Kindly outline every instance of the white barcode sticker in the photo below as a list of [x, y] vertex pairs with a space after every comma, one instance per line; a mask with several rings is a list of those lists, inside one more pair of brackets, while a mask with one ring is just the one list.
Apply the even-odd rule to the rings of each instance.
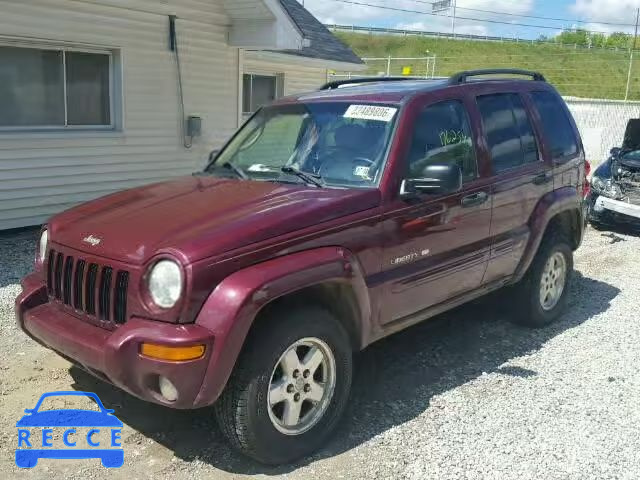
[[360, 177], [366, 179], [370, 179], [369, 175], [370, 169], [368, 166], [356, 166], [353, 172], [354, 176]]
[[345, 118], [359, 119], [364, 120], [375, 120], [389, 123], [394, 117], [398, 108], [380, 106], [362, 105], [351, 105], [347, 110], [344, 115]]

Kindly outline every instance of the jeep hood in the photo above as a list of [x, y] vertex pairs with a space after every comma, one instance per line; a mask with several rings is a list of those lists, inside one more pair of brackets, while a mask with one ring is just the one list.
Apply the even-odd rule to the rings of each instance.
[[137, 264], [143, 263], [156, 253], [164, 251], [178, 251], [189, 262], [226, 253], [235, 249], [312, 226], [347, 215], [374, 208], [380, 204], [380, 192], [376, 189], [321, 189], [298, 185], [193, 176], [187, 177], [116, 193], [73, 208], [54, 217], [49, 224], [52, 241], [90, 254]]

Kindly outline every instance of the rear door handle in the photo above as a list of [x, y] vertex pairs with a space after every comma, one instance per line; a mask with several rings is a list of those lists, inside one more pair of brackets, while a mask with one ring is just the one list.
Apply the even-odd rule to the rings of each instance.
[[552, 176], [546, 173], [543, 173], [538, 175], [533, 178], [532, 183], [536, 185], [542, 185], [548, 183], [552, 180]]
[[463, 208], [467, 208], [483, 204], [488, 201], [489, 195], [485, 192], [479, 192], [467, 196], [462, 199], [461, 203]]

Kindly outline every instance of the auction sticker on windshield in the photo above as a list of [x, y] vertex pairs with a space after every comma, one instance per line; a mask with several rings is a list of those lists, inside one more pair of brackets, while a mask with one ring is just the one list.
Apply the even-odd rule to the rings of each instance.
[[364, 120], [373, 120], [385, 122], [390, 122], [394, 117], [397, 111], [397, 108], [389, 107], [365, 105], [351, 105], [347, 110], [344, 115], [345, 118], [359, 119]]

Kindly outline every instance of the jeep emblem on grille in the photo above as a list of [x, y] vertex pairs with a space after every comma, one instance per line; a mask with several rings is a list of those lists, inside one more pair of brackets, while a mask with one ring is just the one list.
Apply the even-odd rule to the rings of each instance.
[[100, 244], [102, 240], [92, 235], [89, 235], [83, 239], [83, 242], [87, 243], [94, 247]]

